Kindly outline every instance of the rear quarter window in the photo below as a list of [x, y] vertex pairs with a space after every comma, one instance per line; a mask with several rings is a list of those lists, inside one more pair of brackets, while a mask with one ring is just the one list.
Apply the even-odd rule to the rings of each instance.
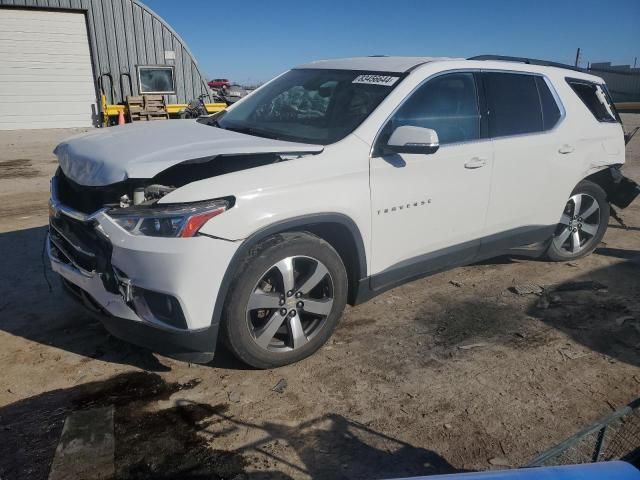
[[619, 118], [605, 88], [595, 83], [583, 80], [567, 78], [566, 80], [576, 94], [596, 119], [601, 122], [618, 122]]

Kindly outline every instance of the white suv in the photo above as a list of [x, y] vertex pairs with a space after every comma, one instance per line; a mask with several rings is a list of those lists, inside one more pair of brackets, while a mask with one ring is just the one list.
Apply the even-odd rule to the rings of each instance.
[[503, 254], [545, 255], [552, 260], [570, 260], [586, 255], [597, 246], [607, 227], [611, 203], [625, 208], [639, 193], [635, 183], [619, 174], [625, 158], [623, 130], [602, 78], [538, 61], [492, 57], [469, 59], [386, 57], [367, 57], [313, 62], [285, 72], [218, 115], [192, 120], [139, 123], [86, 134], [66, 141], [55, 149], [60, 166], [52, 182], [48, 255], [67, 290], [97, 314], [114, 335], [177, 358], [206, 363], [213, 357], [219, 335], [238, 358], [255, 367], [268, 368], [295, 362], [315, 352], [333, 333], [346, 303], [356, 304], [401, 283], [435, 272]]

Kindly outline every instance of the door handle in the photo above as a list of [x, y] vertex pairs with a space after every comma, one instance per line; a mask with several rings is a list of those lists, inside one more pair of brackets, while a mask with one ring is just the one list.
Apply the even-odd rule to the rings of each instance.
[[574, 147], [568, 144], [565, 144], [561, 146], [558, 151], [561, 154], [568, 154], [573, 152], [574, 151]]
[[468, 169], [475, 169], [480, 168], [486, 165], [487, 163], [487, 159], [482, 157], [474, 157], [467, 161], [464, 165], [464, 167]]

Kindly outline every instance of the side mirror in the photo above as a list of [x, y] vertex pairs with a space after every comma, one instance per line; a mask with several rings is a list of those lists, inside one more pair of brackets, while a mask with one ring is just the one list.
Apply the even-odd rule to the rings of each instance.
[[406, 125], [398, 127], [394, 130], [387, 143], [385, 150], [389, 152], [398, 153], [429, 154], [435, 153], [439, 147], [439, 139], [436, 131], [433, 129]]

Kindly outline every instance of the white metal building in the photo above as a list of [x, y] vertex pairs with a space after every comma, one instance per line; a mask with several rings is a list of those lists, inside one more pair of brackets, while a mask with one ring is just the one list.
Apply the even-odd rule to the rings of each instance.
[[92, 125], [92, 116], [96, 107], [96, 94], [85, 17], [79, 13], [8, 9], [0, 11], [0, 129], [50, 128], [61, 127], [83, 127]]
[[48, 128], [83, 127], [96, 125], [101, 106], [100, 94], [104, 92], [108, 103], [120, 103], [129, 95], [157, 93], [166, 95], [167, 103], [185, 103], [203, 93], [210, 93], [204, 78], [183, 40], [166, 22], [138, 0], [0, 0], [0, 130]]

